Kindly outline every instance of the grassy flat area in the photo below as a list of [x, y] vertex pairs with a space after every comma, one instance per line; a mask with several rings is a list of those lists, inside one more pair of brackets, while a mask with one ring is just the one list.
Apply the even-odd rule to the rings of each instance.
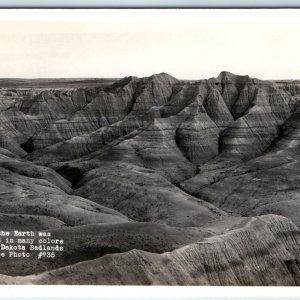
[[53, 79], [49, 78], [35, 79], [24, 79], [14, 78], [16, 79], [8, 78], [0, 78], [0, 87], [12, 87], [16, 88], [21, 87], [27, 88], [34, 87], [38, 87], [42, 88], [53, 87], [53, 88], [58, 87], [81, 87], [105, 85], [109, 85], [118, 79], [112, 78], [59, 78]]

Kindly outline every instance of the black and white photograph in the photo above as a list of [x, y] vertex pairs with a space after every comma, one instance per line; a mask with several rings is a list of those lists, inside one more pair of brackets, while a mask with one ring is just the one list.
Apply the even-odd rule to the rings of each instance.
[[232, 286], [300, 286], [300, 9], [0, 9], [0, 285], [11, 285]]

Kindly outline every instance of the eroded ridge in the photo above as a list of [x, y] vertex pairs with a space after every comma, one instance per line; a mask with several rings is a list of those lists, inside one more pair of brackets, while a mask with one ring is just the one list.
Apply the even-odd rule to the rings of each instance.
[[37, 231], [45, 230], [65, 241], [64, 251], [53, 260], [10, 259], [0, 260], [2, 283], [69, 284], [135, 284], [208, 285], [299, 285], [298, 255], [299, 251], [299, 154], [299, 115], [300, 81], [265, 81], [221, 71], [217, 78], [190, 81], [177, 79], [165, 73], [139, 78], [131, 76], [118, 80], [112, 79], [28, 81], [1, 80], [0, 98], [0, 229], [11, 231], [16, 229]]

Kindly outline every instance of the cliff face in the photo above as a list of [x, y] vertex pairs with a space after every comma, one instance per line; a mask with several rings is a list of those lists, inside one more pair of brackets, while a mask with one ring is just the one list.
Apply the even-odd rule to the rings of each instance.
[[[165, 124], [172, 123], [167, 127], [174, 127], [179, 148], [192, 163], [201, 164], [216, 155], [248, 157], [260, 155], [268, 148], [278, 135], [278, 129], [290, 116], [297, 105], [297, 88], [275, 82], [261, 81], [244, 76], [237, 76], [223, 71], [217, 78], [190, 83], [180, 81], [164, 73], [141, 79], [134, 77], [125, 78], [106, 88], [89, 88], [49, 90], [4, 90], [2, 95], [4, 107], [1, 111], [1, 119], [3, 147], [19, 155], [24, 154], [24, 150], [31, 153], [31, 159], [48, 162], [46, 155], [55, 156], [54, 160], [76, 157], [90, 153], [121, 137], [129, 134], [142, 127], [150, 128], [161, 118]], [[9, 136], [5, 136], [5, 132], [9, 132]], [[9, 137], [11, 143], [6, 142]]]
[[49, 230], [67, 240], [66, 250], [55, 263], [24, 261], [1, 261], [2, 282], [23, 283], [138, 284], [265, 285], [298, 285], [300, 276], [298, 264], [299, 254], [299, 216], [300, 122], [300, 83], [296, 81], [264, 81], [223, 71], [218, 77], [196, 81], [183, 81], [163, 73], [144, 78], [128, 77], [111, 83], [60, 87], [39, 87], [35, 84], [31, 87], [1, 87], [0, 95], [0, 229]]

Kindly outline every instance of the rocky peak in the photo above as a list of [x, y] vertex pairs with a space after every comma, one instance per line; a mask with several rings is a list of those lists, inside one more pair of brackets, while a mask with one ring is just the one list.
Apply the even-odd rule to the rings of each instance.
[[179, 80], [172, 76], [166, 73], [163, 72], [161, 73], [151, 75], [153, 76], [141, 78], [145, 82], [156, 82], [163, 83], [174, 84], [179, 82]]

